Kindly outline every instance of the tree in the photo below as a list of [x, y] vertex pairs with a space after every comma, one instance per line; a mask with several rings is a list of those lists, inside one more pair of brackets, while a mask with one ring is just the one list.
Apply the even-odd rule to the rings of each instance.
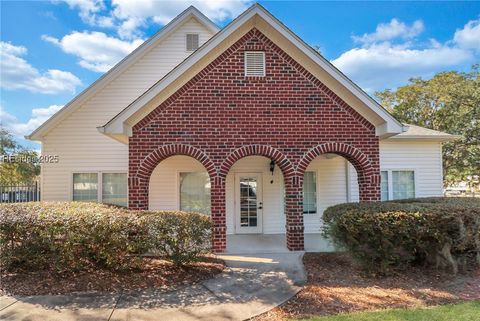
[[474, 65], [469, 73], [454, 71], [437, 73], [431, 80], [424, 80], [420, 78], [412, 78], [406, 86], [399, 87], [396, 91], [388, 90], [375, 93], [382, 105], [386, 108], [399, 120], [403, 122], [462, 136], [461, 139], [444, 144], [443, 155], [444, 181], [448, 185], [462, 181], [467, 181], [476, 175], [480, 175], [480, 70], [479, 65]]
[[29, 149], [23, 147], [16, 142], [11, 134], [4, 128], [0, 126], [0, 154], [1, 158], [0, 165], [0, 185], [27, 184], [32, 183], [40, 173], [40, 168], [39, 163], [32, 161], [38, 159], [38, 154], [36, 151]]

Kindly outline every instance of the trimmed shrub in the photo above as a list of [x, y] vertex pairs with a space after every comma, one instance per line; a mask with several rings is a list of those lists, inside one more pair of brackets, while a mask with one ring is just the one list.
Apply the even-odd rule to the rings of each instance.
[[188, 264], [210, 249], [212, 221], [204, 215], [195, 213], [130, 211], [123, 208], [93, 203], [71, 202], [42, 202], [34, 203], [0, 204], [0, 263], [6, 269], [21, 268], [32, 270], [54, 267], [58, 270], [69, 269], [82, 269], [93, 266], [119, 270], [135, 267], [141, 263], [141, 254], [158, 248], [160, 253], [176, 264]]
[[211, 220], [208, 216], [195, 213], [181, 212], [150, 212], [143, 215], [144, 223], [148, 230], [149, 239], [151, 249], [168, 259], [177, 265], [183, 265], [197, 260], [200, 255], [208, 252], [211, 247], [211, 236], [212, 224]]
[[422, 264], [433, 263], [439, 266], [449, 266], [455, 274], [458, 270], [458, 264], [467, 262], [467, 258], [475, 258], [476, 262], [480, 265], [480, 199], [454, 198], [422, 198], [416, 199], [384, 202], [340, 204], [326, 209], [324, 213], [324, 235], [330, 238], [338, 245], [344, 248], [360, 263], [368, 270], [383, 273], [388, 273], [394, 268], [404, 268], [412, 264]]

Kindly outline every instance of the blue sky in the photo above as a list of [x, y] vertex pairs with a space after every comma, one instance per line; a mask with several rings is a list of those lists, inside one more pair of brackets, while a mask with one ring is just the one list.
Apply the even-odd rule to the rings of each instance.
[[[37, 144], [23, 140], [22, 136], [29, 133], [131, 51], [189, 5], [193, 4], [220, 26], [225, 25], [254, 2], [247, 1], [198, 0], [194, 1], [116, 0], [111, 1], [93, 0], [70, 0], [66, 1], [1, 1], [1, 87], [0, 108], [1, 124], [12, 132], [23, 145], [38, 148]], [[405, 84], [410, 77], [430, 78], [435, 72], [449, 70], [468, 71], [472, 64], [480, 62], [480, 2], [319, 2], [259, 1], [267, 9], [309, 44], [320, 48], [322, 54], [369, 93]]]

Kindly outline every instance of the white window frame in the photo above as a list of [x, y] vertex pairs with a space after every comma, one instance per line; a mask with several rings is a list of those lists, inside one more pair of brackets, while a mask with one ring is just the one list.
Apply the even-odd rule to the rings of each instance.
[[[266, 75], [266, 56], [265, 51], [244, 51], [244, 76], [247, 77], [265, 77]], [[247, 61], [246, 57], [248, 53], [261, 53], [263, 57], [263, 74], [261, 75], [251, 75], [247, 74]]]
[[418, 174], [417, 176], [418, 170], [415, 168], [394, 168], [390, 167], [387, 169], [381, 168], [380, 172], [381, 171], [385, 171], [387, 172], [388, 182], [388, 201], [392, 201], [393, 199], [393, 176], [392, 172], [395, 171], [409, 171], [413, 172], [414, 176], [414, 198], [418, 198]]
[[[185, 33], [185, 51], [190, 53], [196, 51], [199, 47], [200, 49], [200, 35], [199, 33], [189, 32], [187, 33]], [[198, 37], [198, 46], [197, 48], [192, 50], [188, 50], [188, 42], [187, 40], [189, 35], [197, 35]]]
[[109, 170], [99, 171], [93, 171], [83, 170], [81, 171], [71, 171], [70, 174], [70, 182], [69, 187], [70, 185], [69, 194], [69, 200], [73, 202], [73, 175], [76, 174], [97, 174], [97, 202], [103, 204], [103, 174], [105, 173], [118, 174], [126, 174], [127, 176], [127, 205], [129, 200], [128, 185], [128, 172], [122, 171]]

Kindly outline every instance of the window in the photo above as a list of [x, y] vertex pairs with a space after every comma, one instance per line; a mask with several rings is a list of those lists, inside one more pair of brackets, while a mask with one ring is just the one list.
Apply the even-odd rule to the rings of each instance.
[[385, 201], [389, 200], [388, 175], [388, 171], [381, 171], [381, 201]]
[[394, 200], [399, 199], [415, 198], [415, 192], [414, 171], [392, 171], [392, 191]]
[[77, 201], [98, 202], [98, 173], [74, 173], [73, 176], [73, 200]]
[[303, 190], [303, 214], [313, 214], [317, 213], [317, 204], [316, 197], [317, 199], [316, 190], [316, 172], [312, 171], [308, 171], [304, 173]]
[[127, 206], [127, 173], [102, 173], [102, 202], [104, 203], [117, 205], [122, 206]]
[[209, 175], [205, 172], [184, 172], [180, 174], [180, 210], [185, 211], [197, 212], [210, 215], [211, 212], [210, 207], [210, 192], [211, 188]]
[[199, 45], [199, 34], [186, 34], [186, 50], [189, 51], [194, 51], [198, 49]]
[[245, 65], [245, 76], [261, 76], [261, 77], [265, 76], [265, 52], [259, 51], [246, 51], [244, 55]]
[[381, 201], [404, 199], [411, 198], [415, 198], [415, 174], [413, 170], [388, 170], [384, 171], [381, 171]]

